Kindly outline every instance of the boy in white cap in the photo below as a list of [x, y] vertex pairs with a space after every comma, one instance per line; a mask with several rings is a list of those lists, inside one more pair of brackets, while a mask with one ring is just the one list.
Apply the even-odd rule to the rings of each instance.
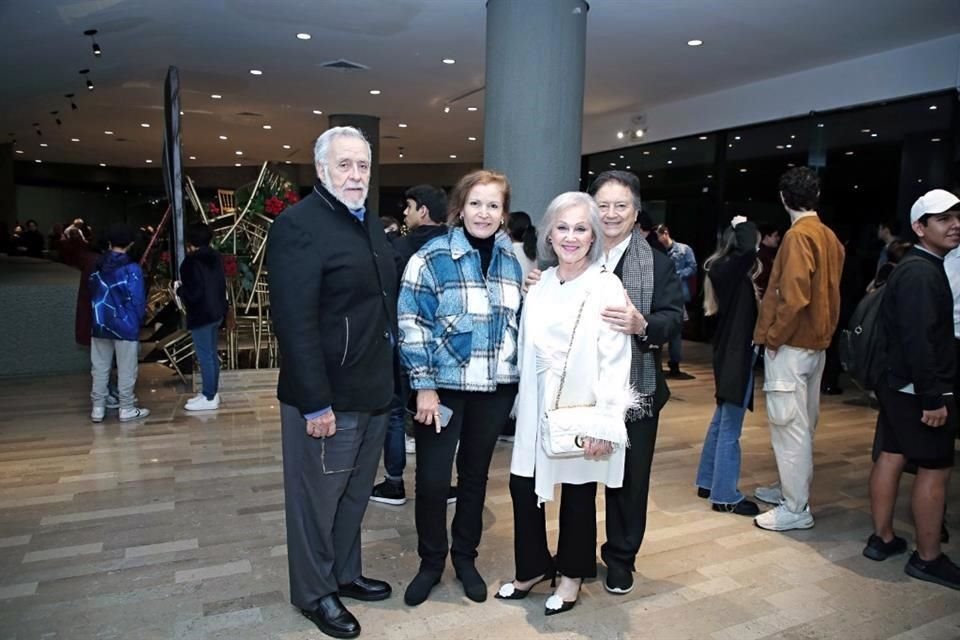
[[948, 480], [954, 457], [954, 442], [958, 426], [957, 408], [953, 394], [956, 360], [954, 348], [953, 297], [944, 268], [944, 256], [960, 245], [960, 198], [947, 191], [936, 188], [920, 197], [911, 208], [910, 223], [918, 241], [888, 278], [879, 320], [886, 337], [887, 377], [876, 389], [880, 407], [877, 428], [880, 451], [870, 477], [871, 510], [875, 529], [862, 553], [868, 558], [880, 561], [907, 550], [907, 542], [893, 533], [893, 515], [900, 477], [908, 460], [918, 467], [912, 494], [912, 509], [916, 533], [916, 549], [904, 567], [908, 576], [960, 590], [960, 570], [940, 549], [940, 535]]

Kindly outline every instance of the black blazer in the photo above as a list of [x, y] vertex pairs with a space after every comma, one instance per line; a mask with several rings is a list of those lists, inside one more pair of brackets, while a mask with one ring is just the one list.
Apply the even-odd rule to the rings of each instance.
[[362, 223], [318, 183], [311, 194], [282, 213], [273, 224], [268, 237], [266, 259], [270, 289], [271, 315], [279, 346], [281, 359], [277, 398], [307, 415], [332, 405], [334, 411], [376, 412], [389, 406], [394, 390], [393, 352], [397, 334], [397, 278], [393, 254], [378, 217], [368, 210]]

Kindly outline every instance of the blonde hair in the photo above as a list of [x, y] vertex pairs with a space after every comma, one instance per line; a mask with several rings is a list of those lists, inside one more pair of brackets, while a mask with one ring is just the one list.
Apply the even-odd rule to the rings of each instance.
[[[719, 305], [710, 276], [710, 268], [718, 259], [726, 257], [733, 253], [736, 245], [734, 227], [728, 227], [722, 234], [716, 250], [706, 260], [704, 264], [705, 277], [703, 286], [704, 296], [703, 307], [705, 316], [712, 316], [719, 313]], [[759, 302], [759, 291], [757, 287], [757, 279], [762, 271], [762, 265], [757, 258], [748, 273], [754, 292], [755, 299]]]

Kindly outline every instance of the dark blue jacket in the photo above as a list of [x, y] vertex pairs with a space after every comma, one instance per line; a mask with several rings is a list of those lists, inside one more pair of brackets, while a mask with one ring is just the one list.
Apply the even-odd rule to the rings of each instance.
[[125, 254], [112, 251], [108, 251], [98, 260], [97, 265], [88, 282], [91, 297], [92, 315], [92, 337], [97, 338], [131, 341], [138, 341], [140, 329], [146, 311], [146, 289], [141, 268]]

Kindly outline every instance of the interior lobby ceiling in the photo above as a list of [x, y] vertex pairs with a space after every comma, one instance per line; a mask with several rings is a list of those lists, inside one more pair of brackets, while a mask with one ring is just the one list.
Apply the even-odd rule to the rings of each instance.
[[[180, 71], [184, 159], [187, 166], [255, 165], [263, 161], [311, 163], [311, 140], [326, 127], [328, 114], [356, 113], [380, 116], [382, 163], [481, 162], [483, 149], [485, 0], [33, 0], [0, 2], [0, 22], [8, 26], [0, 47], [0, 135], [16, 142], [17, 160], [139, 167], [160, 166], [163, 125], [163, 82], [170, 64]], [[587, 23], [587, 66], [584, 119], [622, 113], [626, 120], [648, 107], [949, 35], [960, 31], [960, 3], [956, 0], [726, 0], [722, 1], [591, 0]], [[330, 69], [323, 65], [343, 60], [365, 67], [359, 70]], [[94, 42], [103, 55], [93, 55]]]

